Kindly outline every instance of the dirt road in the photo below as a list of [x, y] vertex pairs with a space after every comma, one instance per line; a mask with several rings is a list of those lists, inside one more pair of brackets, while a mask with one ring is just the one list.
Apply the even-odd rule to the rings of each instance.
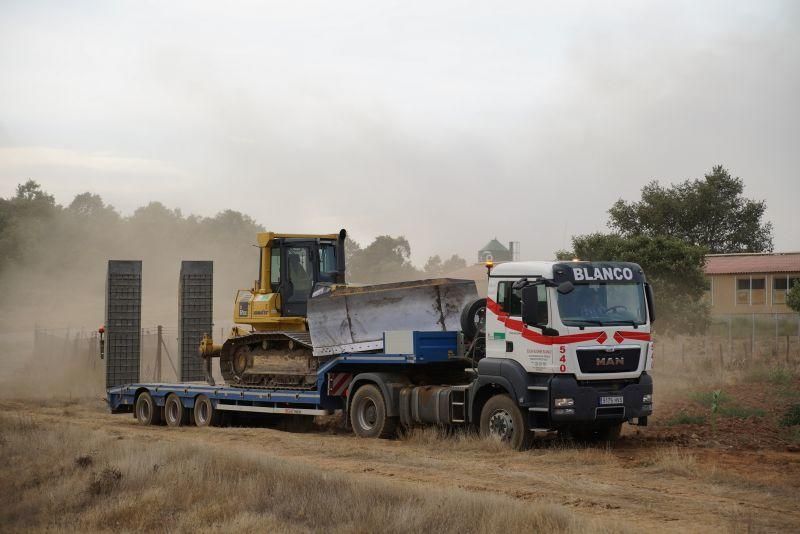
[[603, 517], [631, 530], [688, 531], [730, 530], [783, 531], [800, 529], [800, 514], [795, 497], [800, 486], [800, 454], [774, 451], [745, 451], [710, 449], [681, 449], [650, 440], [646, 434], [628, 435], [612, 450], [582, 447], [549, 440], [528, 453], [507, 452], [493, 443], [471, 438], [441, 439], [427, 432], [402, 440], [363, 440], [329, 431], [294, 434], [267, 428], [215, 428], [211, 429], [152, 427], [140, 427], [130, 415], [109, 415], [101, 401], [67, 406], [55, 402], [45, 403], [0, 401], [0, 409], [42, 422], [68, 420], [73, 426], [123, 439], [136, 441], [189, 442], [206, 445], [226, 455], [240, 454], [246, 451], [315, 467], [322, 471], [339, 472], [427, 487], [460, 488], [471, 491], [504, 494], [519, 500], [564, 505], [581, 514]]

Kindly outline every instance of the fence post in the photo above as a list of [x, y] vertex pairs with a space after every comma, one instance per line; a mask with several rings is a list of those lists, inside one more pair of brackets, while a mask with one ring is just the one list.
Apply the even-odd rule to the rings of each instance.
[[754, 360], [756, 356], [755, 333], [755, 313], [751, 313], [751, 351], [750, 353]]
[[774, 347], [775, 345], [774, 356], [776, 360], [777, 360], [779, 352], [779, 348], [778, 325], [778, 314], [776, 313], [774, 314], [775, 332], [775, 340]]
[[732, 331], [732, 317], [730, 314], [728, 317], [728, 344], [729, 352], [730, 356], [729, 359], [733, 360], [733, 354]]
[[157, 325], [157, 347], [156, 351], [155, 372], [155, 378], [156, 382], [160, 382], [161, 380], [162, 343], [163, 329], [162, 325]]

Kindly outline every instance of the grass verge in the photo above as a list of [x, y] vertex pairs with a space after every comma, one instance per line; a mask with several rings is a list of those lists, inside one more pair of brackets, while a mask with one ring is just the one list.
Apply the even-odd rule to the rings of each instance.
[[400, 483], [390, 483], [367, 477], [326, 472], [260, 454], [175, 443], [116, 439], [98, 431], [88, 432], [74, 429], [65, 424], [43, 425], [15, 415], [0, 415], [0, 452], [4, 460], [4, 476], [0, 478], [0, 523], [5, 531], [139, 531], [348, 532], [511, 532], [534, 531], [563, 532], [615, 531], [596, 520], [588, 520], [559, 505], [523, 503], [508, 497], [479, 494], [457, 489], [422, 488]]

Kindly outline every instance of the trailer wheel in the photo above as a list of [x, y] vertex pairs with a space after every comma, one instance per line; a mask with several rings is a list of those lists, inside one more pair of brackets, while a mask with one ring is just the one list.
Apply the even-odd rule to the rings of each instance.
[[161, 423], [162, 419], [161, 409], [156, 404], [149, 392], [143, 391], [137, 398], [135, 405], [135, 413], [137, 420], [140, 425], [157, 425]]
[[367, 384], [356, 390], [351, 403], [350, 412], [350, 422], [355, 434], [363, 438], [390, 438], [394, 436], [396, 430], [397, 418], [387, 416], [386, 403], [380, 390], [375, 385]]
[[178, 427], [187, 422], [186, 410], [183, 406], [180, 398], [176, 394], [172, 393], [167, 396], [164, 407], [164, 417], [168, 426], [173, 427]]
[[468, 338], [473, 338], [485, 331], [486, 311], [486, 298], [479, 298], [471, 301], [466, 305], [462, 311], [460, 321], [463, 333]]
[[197, 427], [220, 426], [222, 418], [222, 414], [220, 411], [216, 410], [208, 397], [204, 395], [199, 395], [195, 400], [193, 412], [195, 423]]
[[520, 408], [509, 395], [502, 394], [491, 397], [482, 408], [480, 419], [480, 432], [482, 437], [491, 437], [507, 443], [515, 450], [526, 450], [532, 445], [533, 433], [527, 428], [526, 418]]

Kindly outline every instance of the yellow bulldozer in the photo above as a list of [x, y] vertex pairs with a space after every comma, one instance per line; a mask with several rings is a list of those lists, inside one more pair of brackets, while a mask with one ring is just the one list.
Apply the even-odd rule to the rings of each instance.
[[259, 253], [259, 275], [251, 288], [238, 290], [234, 303], [233, 328], [228, 339], [220, 346], [207, 334], [201, 341], [199, 352], [206, 359], [206, 378], [212, 385], [211, 358], [219, 357], [221, 374], [228, 385], [256, 388], [309, 388], [315, 385], [318, 366], [341, 353], [379, 352], [383, 347], [384, 332], [399, 330], [459, 330], [460, 315], [466, 302], [477, 297], [474, 281], [438, 279], [354, 287], [345, 286], [345, 241], [347, 234], [343, 228], [338, 234], [289, 234], [266, 232], [257, 234]]

